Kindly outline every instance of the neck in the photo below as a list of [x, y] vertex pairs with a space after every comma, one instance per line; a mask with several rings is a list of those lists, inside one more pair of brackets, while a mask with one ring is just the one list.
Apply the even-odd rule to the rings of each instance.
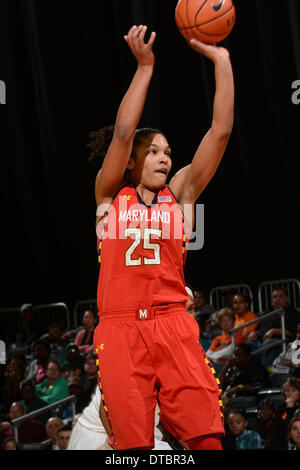
[[151, 189], [147, 188], [141, 184], [140, 184], [136, 186], [136, 190], [139, 194], [142, 199], [147, 206], [151, 205], [154, 197], [155, 195], [160, 189]]

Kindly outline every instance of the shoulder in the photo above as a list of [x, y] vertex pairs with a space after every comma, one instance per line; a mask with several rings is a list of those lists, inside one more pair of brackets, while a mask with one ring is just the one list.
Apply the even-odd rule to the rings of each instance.
[[77, 332], [75, 339], [75, 341], [78, 340], [82, 339], [84, 336], [86, 331], [84, 327], [82, 330], [81, 328], [81, 330]]
[[98, 225], [100, 221], [104, 219], [107, 214], [108, 214], [111, 207], [113, 204], [118, 202], [118, 196], [121, 197], [124, 195], [131, 195], [135, 193], [135, 188], [131, 185], [124, 185], [118, 189], [114, 195], [115, 196], [104, 198], [97, 202], [96, 221], [96, 226]]

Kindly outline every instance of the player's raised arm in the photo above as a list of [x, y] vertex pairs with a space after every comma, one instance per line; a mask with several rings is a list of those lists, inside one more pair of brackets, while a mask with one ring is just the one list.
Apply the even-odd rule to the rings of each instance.
[[[211, 127], [200, 144], [190, 165], [186, 167], [180, 178], [182, 182], [179, 186], [179, 200], [181, 204], [194, 204], [213, 176], [222, 158], [232, 130], [234, 114], [234, 83], [232, 70], [229, 53], [226, 49], [219, 47], [205, 44], [197, 40], [193, 39], [189, 43], [194, 49], [212, 60], [215, 66], [215, 74], [216, 88], [213, 109], [213, 117]], [[178, 186], [175, 174], [173, 184]]]
[[144, 40], [147, 27], [142, 25], [132, 27], [126, 36], [124, 37], [137, 61], [138, 64], [137, 69], [131, 83], [121, 103], [117, 114], [112, 141], [105, 157], [101, 170], [97, 176], [95, 192], [98, 206], [108, 199], [113, 197], [121, 183], [130, 158], [134, 135], [142, 114], [146, 98], [149, 85], [152, 77], [155, 59], [152, 49], [153, 44], [155, 40], [155, 34], [153, 31], [147, 44]]

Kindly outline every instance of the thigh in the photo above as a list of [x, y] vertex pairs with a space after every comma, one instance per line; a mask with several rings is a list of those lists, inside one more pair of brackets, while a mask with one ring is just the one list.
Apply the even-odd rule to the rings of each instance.
[[154, 447], [154, 413], [157, 396], [153, 371], [153, 366], [146, 347], [134, 322], [100, 321], [94, 335], [94, 342], [98, 357], [98, 364], [99, 384], [106, 413], [116, 440], [116, 446], [118, 450], [140, 447]]
[[185, 312], [159, 322], [159, 329], [161, 337], [161, 361], [157, 372], [160, 386], [159, 395], [159, 400], [162, 421], [167, 430], [178, 439], [185, 441], [200, 436], [224, 434], [222, 406], [222, 394], [220, 383], [210, 362], [198, 341], [196, 333], [198, 326], [194, 319]]

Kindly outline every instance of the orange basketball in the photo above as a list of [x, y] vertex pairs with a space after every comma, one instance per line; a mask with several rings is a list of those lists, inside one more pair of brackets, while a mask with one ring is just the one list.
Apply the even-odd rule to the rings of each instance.
[[175, 12], [175, 18], [177, 26], [181, 34], [188, 40], [194, 38], [199, 40], [208, 44], [215, 44], [227, 37], [232, 30], [235, 23], [236, 13], [232, 0], [179, 0]]

